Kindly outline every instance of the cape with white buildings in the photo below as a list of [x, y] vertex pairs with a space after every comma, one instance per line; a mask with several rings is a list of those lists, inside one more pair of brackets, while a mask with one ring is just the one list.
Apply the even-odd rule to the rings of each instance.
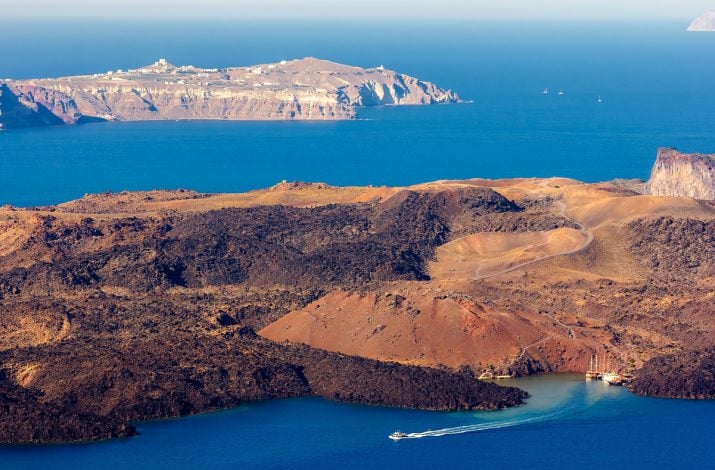
[[363, 106], [450, 103], [461, 101], [457, 94], [426, 81], [380, 67], [360, 68], [312, 58], [245, 67], [201, 68], [190, 65], [177, 66], [161, 58], [153, 64], [133, 69], [122, 69], [89, 75], [25, 80], [0, 80], [0, 126], [5, 128], [74, 123], [96, 120], [121, 120], [126, 121], [149, 120], [340, 120], [357, 118], [356, 108]]

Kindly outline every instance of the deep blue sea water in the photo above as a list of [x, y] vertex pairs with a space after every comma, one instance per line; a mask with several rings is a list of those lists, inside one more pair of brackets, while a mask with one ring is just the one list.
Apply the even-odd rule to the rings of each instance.
[[[138, 66], [165, 57], [176, 63], [203, 66], [243, 65], [312, 56], [363, 66], [383, 65], [454, 89], [473, 104], [446, 106], [364, 109], [359, 115], [366, 120], [350, 122], [203, 122], [111, 123], [59, 128], [0, 132], [0, 204], [33, 205], [61, 202], [91, 192], [183, 187], [208, 192], [242, 191], [271, 185], [283, 179], [327, 182], [333, 184], [405, 184], [447, 178], [565, 175], [590, 182], [618, 177], [646, 179], [658, 146], [677, 146], [684, 150], [715, 152], [715, 95], [710, 91], [715, 80], [715, 35], [686, 33], [682, 22], [540, 23], [518, 21], [429, 23], [425, 22], [295, 22], [133, 23], [99, 22], [91, 25], [66, 21], [49, 23], [0, 23], [0, 44], [13, 44], [0, 54], [0, 76], [19, 78], [75, 74]], [[563, 88], [563, 97], [552, 92]]]
[[[492, 412], [443, 413], [348, 405], [313, 398], [293, 399], [250, 403], [233, 410], [184, 418], [140, 423], [138, 437], [90, 444], [0, 447], [2, 468], [55, 468], [59, 466], [78, 468], [291, 468], [333, 469], [400, 468], [424, 469], [447, 468], [690, 468], [711, 468], [714, 455], [712, 430], [715, 417], [715, 402], [698, 402], [636, 397], [623, 389], [598, 382], [586, 383], [579, 374], [518, 379], [510, 382], [532, 393], [527, 406]], [[386, 437], [397, 429], [410, 433], [449, 428], [455, 433], [464, 429], [489, 429], [435, 437], [426, 437], [393, 442]]]
[[[362, 66], [384, 65], [454, 89], [475, 103], [450, 106], [363, 109], [355, 122], [201, 122], [117, 123], [0, 132], [0, 204], [35, 205], [61, 202], [90, 192], [184, 187], [207, 192], [240, 191], [268, 186], [283, 179], [327, 182], [333, 184], [406, 184], [445, 178], [565, 175], [586, 181], [647, 176], [658, 146], [677, 146], [686, 151], [715, 152], [715, 60], [715, 35], [684, 33], [684, 22], [538, 23], [516, 21], [496, 23], [293, 22], [135, 23], [100, 22], [90, 25], [67, 21], [4, 24], [0, 19], [0, 75], [16, 78], [78, 74], [143, 65], [164, 56], [175, 63], [203, 66], [246, 65], [311, 55]], [[582, 382], [581, 377], [562, 376], [527, 379], [517, 382], [534, 394], [526, 407], [490, 413], [437, 413], [344, 405], [311, 398], [247, 404], [233, 411], [139, 424], [141, 435], [127, 440], [90, 444], [0, 448], [0, 468], [189, 467], [433, 468], [454, 467], [518, 468], [708, 468], [713, 460], [715, 403], [640, 398], [620, 389]], [[385, 436], [397, 428], [409, 432], [493, 423], [509, 424], [500, 429], [391, 443]], [[545, 87], [566, 92], [563, 96], [541, 93]]]

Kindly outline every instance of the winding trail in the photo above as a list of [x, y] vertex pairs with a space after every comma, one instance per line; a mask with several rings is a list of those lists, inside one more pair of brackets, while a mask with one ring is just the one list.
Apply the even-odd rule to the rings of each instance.
[[[585, 236], [584, 242], [577, 248], [541, 257], [518, 264], [501, 270], [497, 272], [485, 275], [481, 275], [481, 270], [486, 260], [480, 263], [475, 272], [474, 280], [486, 279], [498, 276], [521, 268], [528, 265], [541, 261], [559, 256], [577, 253], [588, 247], [593, 240], [593, 234], [580, 222], [570, 217], [566, 214], [567, 206], [562, 200], [555, 200], [554, 204], [558, 209], [558, 215], [571, 222], [577, 227], [577, 230]], [[541, 188], [547, 188], [549, 180], [543, 180], [538, 183]], [[539, 194], [537, 190], [533, 189], [521, 189], [524, 191], [534, 194]], [[533, 244], [526, 249], [533, 249], [546, 244]]]
[[552, 338], [548, 334], [547, 336], [529, 345], [522, 347], [522, 351], [512, 360], [510, 364], [505, 367], [509, 368], [511, 367], [523, 358], [529, 348], [533, 347], [539, 344], [544, 343]]
[[571, 339], [575, 339], [577, 337], [576, 336], [575, 332], [572, 327], [562, 322], [549, 313], [543, 313], [542, 315], [549, 317], [552, 320], [559, 325], [564, 328], [568, 331], [568, 334]]

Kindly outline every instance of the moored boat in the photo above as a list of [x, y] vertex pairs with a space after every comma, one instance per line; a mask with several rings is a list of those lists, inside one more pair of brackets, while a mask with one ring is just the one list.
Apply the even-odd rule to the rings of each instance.
[[602, 380], [606, 383], [610, 385], [622, 385], [624, 381], [623, 377], [619, 374], [614, 372], [605, 372], [602, 376]]
[[601, 374], [598, 370], [598, 356], [592, 355], [589, 362], [589, 367], [585, 375], [587, 380], [593, 380], [601, 378]]

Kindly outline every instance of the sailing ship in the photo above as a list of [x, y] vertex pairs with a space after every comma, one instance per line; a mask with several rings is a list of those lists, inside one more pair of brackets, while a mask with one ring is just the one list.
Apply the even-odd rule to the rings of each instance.
[[586, 380], [594, 380], [600, 378], [601, 374], [598, 369], [598, 356], [592, 355], [589, 362], [589, 367], [586, 373]]

